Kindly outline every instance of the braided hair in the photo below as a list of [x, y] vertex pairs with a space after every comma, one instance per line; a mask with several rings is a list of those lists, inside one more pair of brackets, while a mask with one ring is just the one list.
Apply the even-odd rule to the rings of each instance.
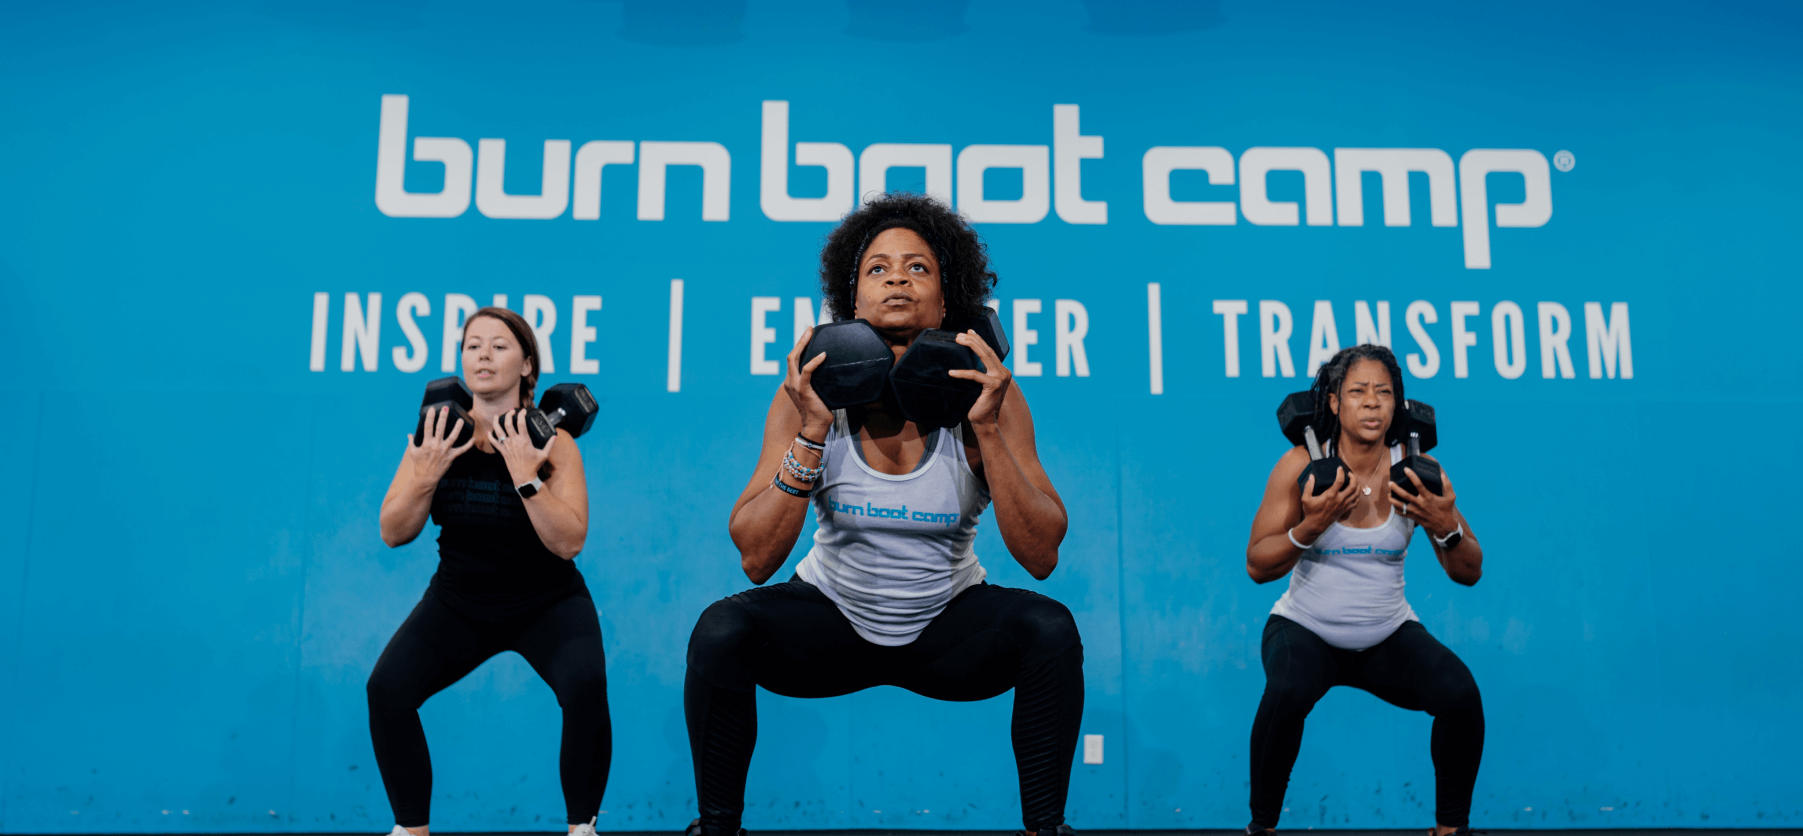
[[820, 284], [825, 304], [835, 321], [855, 318], [857, 276], [861, 260], [872, 239], [885, 230], [903, 228], [915, 232], [927, 242], [939, 264], [941, 291], [946, 305], [946, 322], [974, 322], [999, 279], [989, 265], [986, 246], [963, 216], [930, 196], [892, 191], [849, 213], [827, 237], [820, 256]]
[[1384, 441], [1386, 445], [1394, 445], [1400, 442], [1401, 424], [1396, 418], [1405, 396], [1403, 379], [1399, 365], [1390, 348], [1377, 344], [1360, 344], [1340, 350], [1318, 370], [1312, 389], [1316, 419], [1314, 423], [1323, 441], [1337, 441], [1341, 426], [1339, 418], [1331, 409], [1331, 398], [1340, 394], [1348, 371], [1361, 360], [1373, 360], [1383, 364], [1391, 377], [1394, 400], [1398, 411], [1393, 411]]

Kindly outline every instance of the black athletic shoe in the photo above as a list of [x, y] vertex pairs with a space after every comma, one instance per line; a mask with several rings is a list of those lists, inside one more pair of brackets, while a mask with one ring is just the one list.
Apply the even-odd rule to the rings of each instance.
[[1067, 825], [1059, 825], [1052, 828], [1045, 828], [1033, 833], [1023, 830], [1015, 832], [1015, 836], [1076, 836], [1074, 829]]
[[[685, 832], [685, 836], [729, 836], [723, 830], [703, 825], [699, 818], [691, 821]], [[741, 827], [731, 836], [748, 836], [748, 832]]]
[[1271, 828], [1265, 828], [1255, 822], [1249, 824], [1246, 829], [1247, 836], [1261, 836], [1261, 834], [1269, 834], [1276, 835], [1276, 831]]

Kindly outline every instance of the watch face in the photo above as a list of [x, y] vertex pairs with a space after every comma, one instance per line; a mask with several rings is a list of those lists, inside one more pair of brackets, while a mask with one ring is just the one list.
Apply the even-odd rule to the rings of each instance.
[[1441, 545], [1442, 548], [1449, 550], [1455, 548], [1461, 541], [1463, 536], [1462, 531], [1455, 530]]
[[522, 498], [529, 498], [535, 495], [538, 491], [537, 485], [530, 483], [517, 487], [518, 492]]

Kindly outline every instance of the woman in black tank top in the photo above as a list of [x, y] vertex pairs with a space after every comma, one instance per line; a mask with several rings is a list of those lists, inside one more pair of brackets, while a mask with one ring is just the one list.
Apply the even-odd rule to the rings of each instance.
[[368, 680], [370, 726], [376, 757], [397, 823], [390, 836], [426, 836], [433, 775], [418, 709], [428, 697], [458, 681], [495, 654], [512, 649], [524, 657], [552, 688], [564, 713], [560, 768], [570, 834], [591, 836], [608, 774], [612, 749], [601, 636], [596, 610], [573, 560], [586, 539], [588, 507], [582, 461], [573, 439], [561, 429], [542, 451], [533, 445], [523, 425], [524, 408], [530, 407], [538, 375], [537, 341], [523, 317], [502, 307], [479, 309], [465, 322], [462, 355], [465, 381], [474, 395], [474, 436], [460, 447], [453, 444], [463, 426], [439, 411], [428, 417], [426, 438], [410, 442], [381, 508], [381, 533], [391, 547], [412, 542], [430, 519], [439, 525], [439, 567], [422, 598], [388, 643]]

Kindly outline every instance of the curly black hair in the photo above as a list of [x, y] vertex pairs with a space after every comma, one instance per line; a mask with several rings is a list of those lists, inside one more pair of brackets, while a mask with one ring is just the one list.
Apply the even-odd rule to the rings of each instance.
[[1385, 436], [1385, 445], [1399, 444], [1402, 423], [1395, 418], [1405, 397], [1403, 378], [1400, 367], [1390, 348], [1377, 344], [1360, 344], [1340, 350], [1318, 370], [1312, 389], [1316, 416], [1315, 424], [1323, 441], [1337, 440], [1341, 427], [1338, 416], [1331, 409], [1330, 396], [1339, 394], [1346, 375], [1352, 366], [1361, 360], [1374, 360], [1383, 364], [1392, 378], [1394, 401], [1398, 408], [1393, 415]]
[[879, 232], [902, 227], [918, 234], [929, 244], [940, 267], [942, 293], [946, 308], [946, 325], [975, 321], [999, 278], [990, 268], [986, 246], [964, 217], [932, 197], [918, 194], [890, 192], [848, 214], [826, 238], [820, 257], [820, 282], [825, 303], [835, 321], [854, 318], [857, 269], [865, 249]]

